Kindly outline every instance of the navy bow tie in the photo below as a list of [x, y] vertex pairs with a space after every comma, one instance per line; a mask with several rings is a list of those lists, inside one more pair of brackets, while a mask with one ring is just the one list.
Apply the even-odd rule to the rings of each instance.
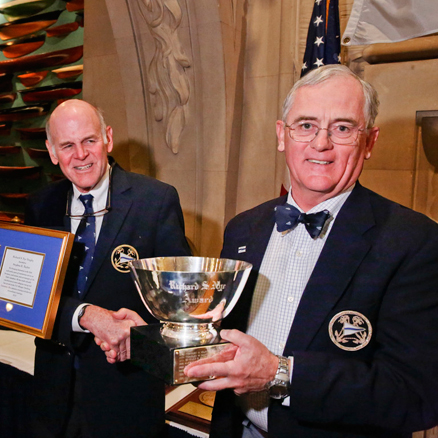
[[330, 215], [330, 213], [327, 209], [317, 213], [309, 214], [301, 213], [297, 208], [289, 204], [288, 204], [275, 207], [275, 217], [278, 231], [282, 232], [290, 230], [296, 227], [298, 223], [303, 223], [310, 236], [313, 238], [317, 238], [320, 234], [326, 221]]

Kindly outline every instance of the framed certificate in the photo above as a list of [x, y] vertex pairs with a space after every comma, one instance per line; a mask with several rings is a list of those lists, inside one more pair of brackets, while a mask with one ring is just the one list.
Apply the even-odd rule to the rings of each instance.
[[74, 235], [69, 232], [39, 228], [5, 222], [0, 222], [0, 325], [46, 339], [51, 337], [62, 290], [63, 284], [74, 239]]

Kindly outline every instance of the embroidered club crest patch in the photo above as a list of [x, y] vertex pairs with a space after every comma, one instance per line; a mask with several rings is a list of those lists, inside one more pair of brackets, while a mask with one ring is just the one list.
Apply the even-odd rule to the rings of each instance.
[[113, 250], [111, 257], [111, 261], [114, 268], [118, 271], [124, 273], [129, 273], [130, 269], [128, 263], [129, 261], [134, 260], [138, 260], [139, 256], [137, 250], [133, 246], [126, 244], [120, 245]]
[[351, 351], [359, 350], [363, 348], [370, 342], [372, 335], [372, 326], [368, 319], [361, 313], [354, 311], [347, 310], [336, 314], [331, 320], [328, 329], [331, 340], [336, 346], [344, 350]]

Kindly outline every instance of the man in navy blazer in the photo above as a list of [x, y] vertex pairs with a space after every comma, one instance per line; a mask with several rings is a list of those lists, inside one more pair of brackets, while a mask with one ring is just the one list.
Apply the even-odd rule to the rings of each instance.
[[283, 120], [276, 123], [279, 150], [285, 152], [291, 183], [290, 193], [238, 215], [226, 228], [222, 256], [249, 261], [254, 267], [240, 300], [223, 323], [222, 337], [233, 344], [218, 356], [196, 362], [185, 369], [188, 376], [217, 376], [199, 387], [218, 391], [213, 414], [211, 437], [403, 437], [438, 424], [438, 225], [424, 216], [388, 200], [361, 186], [358, 181], [365, 159], [369, 159], [380, 130], [373, 126], [378, 104], [376, 91], [344, 66], [330, 65], [310, 72], [294, 85], [283, 106]]
[[[46, 145], [53, 163], [58, 164], [67, 179], [50, 185], [30, 198], [27, 206], [26, 221], [29, 225], [62, 229], [75, 232], [84, 215], [84, 207], [78, 199], [81, 194], [93, 194], [93, 200], [96, 235], [96, 246], [84, 290], [79, 293], [76, 284], [82, 258], [80, 244], [75, 242], [69, 264], [52, 340], [36, 340], [34, 407], [36, 415], [35, 437], [129, 437], [162, 436], [164, 423], [164, 384], [129, 362], [129, 342], [130, 326], [155, 321], [144, 306], [130, 276], [127, 261], [131, 259], [164, 256], [190, 255], [190, 251], [185, 238], [183, 217], [177, 193], [173, 187], [146, 176], [126, 172], [107, 156], [113, 147], [112, 128], [106, 125], [99, 111], [85, 101], [71, 100], [59, 105], [52, 114], [46, 127], [48, 139]], [[111, 347], [115, 355], [107, 358], [99, 346], [102, 342]]]

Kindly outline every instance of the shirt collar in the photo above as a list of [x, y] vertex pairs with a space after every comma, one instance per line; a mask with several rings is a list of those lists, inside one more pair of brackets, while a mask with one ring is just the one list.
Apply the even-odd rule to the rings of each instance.
[[[324, 210], [328, 210], [333, 218], [335, 218], [339, 212], [345, 202], [350, 195], [354, 188], [356, 184], [355, 182], [354, 184], [336, 196], [332, 198], [326, 200], [315, 206], [306, 213], [315, 213]], [[292, 192], [290, 188], [288, 195], [287, 203], [292, 205], [296, 207], [299, 211], [304, 212], [298, 205], [293, 198]]]

